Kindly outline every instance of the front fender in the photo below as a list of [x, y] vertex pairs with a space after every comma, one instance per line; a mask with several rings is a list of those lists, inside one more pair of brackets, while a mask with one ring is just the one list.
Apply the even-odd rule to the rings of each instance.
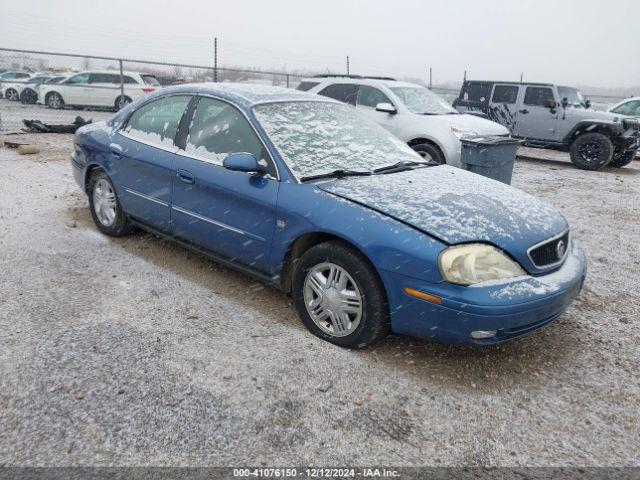
[[407, 225], [368, 208], [322, 190], [311, 184], [298, 184], [283, 182], [280, 188], [278, 202], [278, 227], [274, 237], [272, 250], [271, 263], [274, 267], [273, 275], [281, 277], [286, 255], [296, 240], [309, 233], [324, 233], [340, 238], [353, 245], [369, 259], [376, 269], [400, 273], [407, 276], [433, 283], [442, 281], [438, 266], [438, 256], [447, 245]]

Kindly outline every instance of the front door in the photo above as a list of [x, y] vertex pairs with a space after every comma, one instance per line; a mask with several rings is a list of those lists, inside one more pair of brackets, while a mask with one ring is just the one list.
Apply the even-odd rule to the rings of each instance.
[[88, 100], [88, 90], [89, 74], [86, 73], [75, 75], [62, 82], [56, 90], [59, 91], [62, 96], [65, 103], [69, 105], [86, 105]]
[[381, 103], [387, 103], [397, 108], [397, 106], [391, 101], [387, 95], [378, 88], [366, 85], [359, 85], [356, 103], [357, 108], [366, 116], [380, 125], [384, 128], [397, 135], [400, 129], [398, 114], [377, 111], [376, 106]]
[[130, 216], [158, 230], [169, 233], [171, 229], [170, 207], [172, 192], [172, 164], [177, 150], [174, 141], [180, 122], [192, 97], [187, 95], [174, 95], [159, 98], [139, 108], [131, 115], [125, 127], [113, 135], [110, 150], [113, 180], [119, 191], [117, 192], [123, 208]]
[[557, 102], [552, 88], [548, 86], [526, 86], [524, 95], [519, 105], [516, 124], [514, 134], [519, 137], [544, 141], [555, 141], [557, 136], [556, 127], [559, 115], [558, 111], [560, 106], [556, 105], [555, 109], [550, 107], [550, 102]]
[[[186, 138], [174, 160], [172, 214], [174, 235], [192, 242], [227, 258], [263, 272], [268, 271], [269, 255], [275, 228], [277, 200], [279, 185], [274, 165], [266, 149], [248, 121], [238, 109], [223, 101], [203, 96], [197, 104], [192, 121]], [[226, 170], [221, 163], [229, 153], [247, 152], [268, 163], [269, 175], [260, 175]]]

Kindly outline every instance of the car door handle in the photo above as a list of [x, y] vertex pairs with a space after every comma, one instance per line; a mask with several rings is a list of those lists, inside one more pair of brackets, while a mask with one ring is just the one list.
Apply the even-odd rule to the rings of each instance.
[[122, 148], [120, 145], [113, 143], [110, 144], [110, 149], [113, 157], [118, 158], [120, 158], [122, 154]]
[[519, 113], [526, 114], [530, 113], [529, 112], [529, 110], [527, 109], [526, 109], [519, 110]]
[[181, 181], [188, 184], [193, 184], [195, 183], [195, 179], [192, 173], [189, 172], [185, 170], [178, 170], [177, 172], [177, 176], [179, 179]]

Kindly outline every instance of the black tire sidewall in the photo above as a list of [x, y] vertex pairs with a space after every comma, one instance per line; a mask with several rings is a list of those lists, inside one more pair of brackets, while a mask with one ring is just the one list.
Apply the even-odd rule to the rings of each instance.
[[[126, 235], [132, 232], [133, 228], [121, 205], [117, 195], [116, 190], [108, 175], [102, 170], [96, 170], [89, 179], [87, 191], [92, 218], [98, 229], [103, 233], [107, 235], [116, 237]], [[97, 216], [94, 207], [93, 196], [93, 192], [96, 182], [101, 179], [105, 179], [110, 185], [114, 193], [116, 202], [116, 219], [111, 226], [106, 226], [101, 223]]]
[[[629, 150], [622, 152], [614, 152], [613, 157], [608, 166], [619, 168], [623, 167], [631, 163], [634, 159], [636, 155], [638, 150], [636, 149], [634, 150]], [[618, 157], [615, 156], [618, 155]]]
[[116, 111], [118, 111], [124, 108], [133, 101], [126, 95], [125, 94], [124, 99], [126, 103], [122, 105], [121, 107], [120, 102], [123, 98], [120, 94], [116, 99], [114, 103], [114, 107]]
[[[570, 151], [570, 155], [572, 163], [581, 169], [596, 171], [606, 166], [612, 161], [614, 149], [611, 140], [603, 134], [594, 132], [581, 135], [571, 144]], [[587, 143], [593, 143], [591, 142], [599, 144], [603, 151], [603, 152], [597, 162], [590, 163], [583, 160], [579, 151], [580, 147]]]
[[440, 164], [445, 164], [446, 162], [444, 157], [442, 153], [439, 148], [431, 144], [427, 143], [421, 143], [423, 144], [413, 145], [412, 147], [414, 151], [419, 152], [425, 152], [429, 154], [436, 163]]
[[[382, 283], [375, 269], [363, 255], [339, 241], [330, 241], [316, 245], [303, 254], [298, 263], [294, 272], [292, 286], [292, 293], [295, 306], [302, 321], [309, 331], [320, 338], [340, 346], [350, 348], [362, 348], [374, 343], [387, 335], [390, 329], [389, 310], [385, 291]], [[315, 266], [325, 262], [331, 262], [345, 269], [355, 281], [362, 296], [363, 311], [360, 323], [353, 333], [343, 337], [335, 337], [325, 332], [316, 325], [307, 311], [304, 299], [304, 282], [309, 271]]]

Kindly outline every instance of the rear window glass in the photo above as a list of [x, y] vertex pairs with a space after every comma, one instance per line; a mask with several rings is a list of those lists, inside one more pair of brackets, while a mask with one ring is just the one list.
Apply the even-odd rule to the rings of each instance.
[[143, 80], [146, 85], [159, 86], [160, 86], [160, 84], [158, 80], [157, 80], [155, 76], [146, 74], [142, 74], [144, 75], [141, 75]]
[[517, 99], [519, 87], [518, 86], [500, 85], [495, 86], [492, 98], [492, 103], [515, 104]]
[[477, 103], [487, 103], [490, 95], [493, 84], [489, 83], [475, 83], [469, 82], [464, 85], [461, 93], [460, 100], [464, 102]]
[[318, 85], [319, 85], [320, 82], [316, 82], [302, 81], [304, 82], [300, 82], [296, 88], [297, 90], [302, 91], [307, 91]]

